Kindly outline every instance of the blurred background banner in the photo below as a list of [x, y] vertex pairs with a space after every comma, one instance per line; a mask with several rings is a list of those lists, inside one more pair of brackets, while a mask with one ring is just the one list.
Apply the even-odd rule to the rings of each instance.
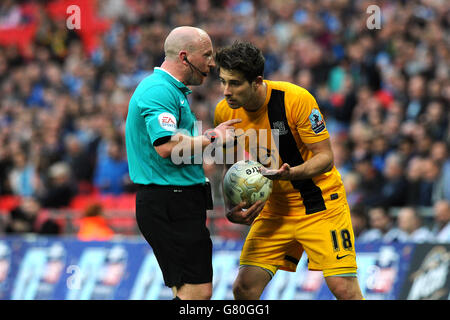
[[399, 298], [411, 300], [425, 299], [434, 300], [450, 300], [450, 244], [424, 244], [417, 246], [410, 267], [410, 269]]
[[[126, 239], [122, 240], [91, 242], [51, 237], [5, 237], [0, 240], [0, 299], [8, 300], [171, 300], [173, 291], [164, 286], [162, 275], [156, 260], [149, 246], [141, 240]], [[448, 272], [450, 245], [434, 244], [419, 245], [410, 243], [385, 244], [378, 242], [366, 244], [357, 245], [358, 259], [358, 275], [363, 293], [367, 300], [424, 299], [448, 299], [450, 277]], [[329, 300], [334, 299], [327, 287], [320, 272], [307, 270], [306, 257], [302, 257], [296, 273], [278, 272], [261, 297], [265, 300]], [[242, 241], [226, 240], [215, 240], [213, 257], [214, 279], [213, 300], [233, 300], [231, 286], [237, 274]]]

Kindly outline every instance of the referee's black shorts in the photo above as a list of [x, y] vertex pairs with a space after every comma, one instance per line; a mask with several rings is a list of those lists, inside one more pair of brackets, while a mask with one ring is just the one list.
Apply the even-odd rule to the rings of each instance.
[[136, 197], [136, 218], [139, 229], [152, 248], [163, 274], [165, 285], [169, 287], [179, 287], [184, 284], [199, 284], [212, 282], [212, 243], [209, 231], [206, 226], [206, 196], [205, 187], [200, 185], [186, 187], [174, 186], [140, 185]]

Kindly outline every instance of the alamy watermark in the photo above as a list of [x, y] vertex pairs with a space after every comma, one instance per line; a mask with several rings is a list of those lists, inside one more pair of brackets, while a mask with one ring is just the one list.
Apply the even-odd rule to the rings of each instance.
[[80, 290], [81, 288], [82, 283], [83, 279], [83, 274], [80, 267], [77, 265], [69, 265], [66, 270], [66, 274], [72, 274], [67, 278], [66, 283], [68, 289], [71, 290]]
[[[73, 4], [66, 8], [66, 13], [68, 16], [66, 20], [66, 25], [69, 30], [75, 30], [73, 29], [81, 30], [81, 8], [77, 5]], [[369, 5], [366, 10], [366, 13], [371, 15], [366, 19], [366, 25], [369, 30], [377, 29], [381, 29], [381, 8], [377, 5]]]
[[371, 15], [366, 19], [366, 25], [369, 30], [377, 29], [381, 29], [381, 10], [379, 6], [377, 5], [371, 5], [367, 7], [366, 12], [366, 13]]
[[81, 10], [79, 6], [77, 5], [71, 5], [67, 7], [66, 12], [69, 15], [66, 20], [66, 26], [69, 30], [73, 30], [75, 29], [80, 30], [81, 28]]
[[[172, 150], [170, 158], [173, 163], [177, 165], [186, 164], [233, 164], [237, 161], [244, 159], [248, 156], [252, 159], [257, 161], [266, 167], [272, 169], [279, 169], [280, 159], [278, 153], [279, 137], [280, 133], [278, 129], [254, 129], [252, 128], [245, 130], [238, 128], [234, 130], [235, 140], [229, 139], [225, 144], [220, 140], [207, 146], [203, 150], [200, 139], [195, 143], [193, 149], [190, 144], [182, 143], [182, 139], [181, 135], [189, 136], [188, 131], [181, 129], [177, 130], [172, 137], [172, 141], [178, 142]], [[196, 125], [201, 133], [202, 122], [197, 120]]]

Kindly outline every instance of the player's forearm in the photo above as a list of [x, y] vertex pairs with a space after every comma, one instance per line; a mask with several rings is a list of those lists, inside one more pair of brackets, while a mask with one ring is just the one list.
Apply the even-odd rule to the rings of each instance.
[[302, 164], [291, 168], [291, 176], [290, 180], [299, 180], [310, 179], [316, 176], [324, 173], [330, 171], [333, 167], [334, 163], [333, 162], [333, 157], [332, 153], [320, 153], [315, 155], [310, 159], [306, 161]]

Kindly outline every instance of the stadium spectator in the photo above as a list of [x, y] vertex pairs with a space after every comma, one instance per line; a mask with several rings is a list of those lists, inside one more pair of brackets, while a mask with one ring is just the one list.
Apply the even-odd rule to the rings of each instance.
[[436, 161], [439, 165], [443, 165], [445, 162], [449, 160], [450, 154], [448, 148], [447, 142], [442, 140], [436, 140], [433, 144], [430, 151], [430, 156], [432, 160]]
[[396, 149], [398, 153], [405, 161], [409, 163], [411, 159], [415, 156], [416, 156], [416, 152], [414, 144], [414, 139], [409, 135], [402, 135], [398, 140]]
[[128, 163], [124, 157], [122, 149], [124, 149], [120, 142], [112, 140], [108, 144], [107, 155], [98, 159], [97, 165], [95, 169], [94, 178], [94, 185], [99, 189], [102, 194], [111, 194], [118, 195], [124, 192], [131, 183], [128, 172]]
[[9, 194], [11, 193], [9, 180], [9, 176], [12, 165], [12, 161], [10, 155], [9, 157], [9, 153], [6, 142], [4, 139], [0, 138], [0, 144], [4, 147], [0, 147], [0, 196], [2, 195]]
[[[82, 143], [80, 138], [73, 134], [65, 137], [65, 145], [66, 155], [64, 158], [64, 160], [70, 167], [74, 181], [79, 189], [84, 188], [89, 192], [91, 188], [90, 187], [93, 176], [94, 166], [94, 160], [92, 156], [87, 152], [85, 147]], [[79, 190], [80, 192], [83, 190]]]
[[386, 159], [390, 150], [389, 149], [389, 141], [384, 135], [380, 134], [376, 135], [375, 135], [372, 141], [371, 149], [372, 159], [372, 164], [378, 171], [382, 171], [386, 164]]
[[360, 241], [364, 241], [365, 234], [367, 233], [369, 229], [369, 225], [368, 218], [367, 216], [365, 207], [361, 204], [357, 204], [350, 207], [352, 225], [355, 237], [356, 244]]
[[362, 193], [362, 197], [361, 201], [368, 206], [372, 206], [377, 205], [380, 201], [380, 191], [383, 185], [383, 177], [381, 174], [372, 164], [370, 155], [366, 154], [354, 159], [354, 165], [355, 171], [360, 177], [360, 192]]
[[355, 172], [350, 172], [342, 176], [342, 178], [344, 186], [346, 193], [347, 200], [350, 207], [351, 207], [362, 202], [363, 196], [360, 190], [361, 188], [361, 180], [359, 175]]
[[8, 234], [21, 234], [28, 233], [51, 234], [60, 234], [61, 229], [58, 223], [57, 223], [42, 211], [42, 207], [37, 199], [32, 197], [22, 197], [19, 206], [12, 209], [6, 222], [5, 231]]
[[421, 199], [423, 194], [421, 189], [422, 185], [422, 157], [413, 157], [407, 164], [406, 171], [405, 169], [406, 175], [405, 173], [407, 183], [406, 190], [406, 205], [413, 206], [420, 206], [426, 202]]
[[441, 198], [446, 200], [450, 202], [450, 159], [449, 159], [443, 164], [441, 173], [442, 179], [442, 193]]
[[350, 148], [346, 142], [341, 139], [335, 138], [334, 135], [331, 139], [333, 148], [334, 162], [336, 167], [343, 177], [348, 173], [354, 172], [353, 164], [351, 163], [350, 154]]
[[430, 242], [434, 240], [434, 236], [432, 232], [422, 223], [422, 219], [417, 210], [413, 207], [404, 207], [399, 209], [397, 217], [397, 222], [398, 228], [406, 233], [408, 237], [407, 241], [418, 243]]
[[108, 225], [108, 223], [103, 213], [103, 209], [101, 205], [97, 203], [89, 204], [83, 213], [83, 217], [79, 221], [79, 228], [77, 232], [77, 238], [82, 241], [103, 241], [110, 240], [114, 236], [114, 232]]
[[21, 11], [21, 9], [19, 5], [14, 3], [14, 1], [8, 0], [4, 1], [3, 1], [0, 7], [0, 27], [5, 29], [15, 27], [19, 25], [22, 21], [23, 17]]
[[448, 120], [448, 112], [445, 112], [445, 109], [443, 105], [440, 101], [431, 101], [427, 106], [423, 115], [420, 121], [424, 126], [426, 130], [429, 134], [433, 141], [440, 140], [445, 138], [447, 128]]
[[432, 200], [434, 203], [439, 200], [445, 199], [450, 201], [450, 160], [448, 148], [446, 141], [437, 141], [433, 143], [430, 153], [430, 158], [440, 169], [439, 175], [437, 179], [434, 183], [433, 193]]
[[69, 165], [64, 162], [57, 162], [48, 169], [48, 179], [39, 184], [39, 187], [36, 193], [42, 205], [46, 208], [60, 208], [67, 207], [73, 197], [76, 193], [77, 189], [71, 178], [72, 176]]
[[39, 203], [36, 199], [29, 197], [24, 197], [21, 202], [19, 206], [10, 211], [9, 219], [6, 226], [5, 231], [7, 233], [26, 233], [35, 232], [35, 222], [38, 214], [41, 209]]
[[432, 144], [433, 144], [433, 140], [430, 134], [427, 130], [423, 124], [419, 123], [413, 125], [414, 131], [412, 135], [413, 139], [414, 139], [415, 147], [416, 154], [421, 156], [425, 158], [429, 157]]
[[383, 166], [383, 173], [384, 179], [382, 187], [380, 191], [380, 198], [376, 204], [377, 205], [388, 207], [403, 206], [406, 202], [406, 188], [407, 184], [406, 180], [404, 176], [404, 164], [400, 156], [396, 153], [392, 153], [387, 156], [385, 166]]
[[424, 201], [423, 205], [428, 206], [432, 206], [435, 201], [438, 200], [440, 190], [442, 182], [441, 169], [438, 162], [429, 157], [423, 159], [422, 164], [423, 182], [422, 180], [423, 188], [422, 193], [423, 191], [422, 197], [424, 197]]
[[359, 237], [359, 241], [363, 242], [380, 241], [389, 243], [394, 242], [405, 242], [408, 238], [407, 234], [403, 231], [395, 227], [393, 219], [386, 208], [380, 207], [373, 207], [368, 210], [368, 212], [370, 229], [363, 236]]
[[424, 77], [420, 75], [415, 75], [409, 80], [407, 88], [408, 97], [405, 108], [405, 115], [407, 120], [417, 121], [419, 117], [425, 110], [428, 100], [426, 93], [425, 88], [426, 83]]
[[13, 193], [20, 196], [33, 196], [35, 192], [35, 184], [36, 170], [34, 164], [28, 161], [27, 157], [24, 151], [20, 150], [16, 150], [12, 156], [13, 166], [10, 172], [9, 177], [9, 184], [11, 187]]
[[432, 231], [434, 232], [436, 240], [439, 242], [450, 242], [450, 202], [446, 200], [441, 200], [437, 202], [433, 205], [434, 213], [434, 226]]

